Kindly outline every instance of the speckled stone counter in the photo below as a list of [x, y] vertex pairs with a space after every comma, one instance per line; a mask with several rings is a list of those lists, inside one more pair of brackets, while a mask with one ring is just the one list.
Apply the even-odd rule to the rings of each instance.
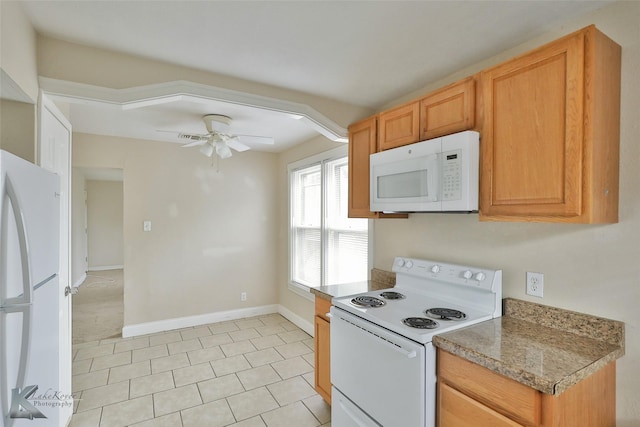
[[310, 289], [311, 293], [324, 299], [330, 300], [334, 297], [339, 297], [376, 290], [390, 288], [395, 286], [395, 273], [377, 269], [371, 269], [371, 280], [358, 282], [323, 286]]
[[434, 337], [433, 342], [435, 346], [545, 393], [557, 395], [608, 364], [624, 355], [624, 324], [620, 322], [509, 298], [504, 300], [503, 317], [484, 322]]

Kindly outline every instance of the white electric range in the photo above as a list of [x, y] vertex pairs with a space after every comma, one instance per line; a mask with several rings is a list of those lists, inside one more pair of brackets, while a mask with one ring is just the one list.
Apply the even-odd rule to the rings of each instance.
[[435, 399], [436, 369], [435, 350], [431, 344], [432, 336], [502, 316], [502, 271], [428, 260], [395, 258], [393, 270], [396, 274], [396, 287], [333, 299], [331, 311], [331, 344], [332, 422], [333, 427], [366, 426], [402, 426], [435, 427]]

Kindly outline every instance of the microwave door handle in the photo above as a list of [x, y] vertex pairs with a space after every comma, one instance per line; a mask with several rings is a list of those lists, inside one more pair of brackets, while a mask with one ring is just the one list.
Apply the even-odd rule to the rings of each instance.
[[[29, 251], [25, 224], [24, 215], [12, 182], [8, 174], [5, 179], [4, 198], [6, 196], [11, 204], [16, 224], [19, 245], [22, 274], [22, 285], [23, 295], [16, 297], [7, 299], [3, 301], [4, 305], [24, 304], [28, 304], [32, 302], [31, 278], [29, 260]], [[8, 237], [6, 232], [8, 225], [8, 217], [7, 212], [3, 212], [1, 230], [2, 228], [2, 245], [6, 246]], [[2, 260], [2, 269], [7, 268], [6, 255]], [[7, 203], [3, 203], [3, 210]]]

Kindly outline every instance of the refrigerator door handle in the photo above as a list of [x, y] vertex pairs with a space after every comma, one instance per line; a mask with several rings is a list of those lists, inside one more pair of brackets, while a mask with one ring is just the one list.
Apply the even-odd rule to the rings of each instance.
[[[31, 304], [25, 304], [21, 305], [16, 305], [9, 307], [0, 308], [0, 316], [10, 313], [22, 313], [22, 327], [19, 365], [15, 384], [9, 384], [9, 377], [7, 369], [8, 360], [6, 358], [7, 344], [6, 340], [8, 334], [3, 332], [0, 345], [0, 381], [0, 393], [2, 400], [1, 406], [5, 409], [11, 408], [11, 395], [10, 390], [16, 389], [22, 390], [25, 386], [26, 369], [30, 351], [31, 320], [32, 313]], [[14, 425], [10, 418], [8, 426]]]
[[[32, 300], [31, 278], [29, 260], [29, 252], [28, 243], [23, 211], [19, 204], [19, 200], [9, 176], [5, 176], [5, 185], [3, 197], [7, 196], [11, 204], [17, 227], [17, 231], [20, 250], [21, 265], [22, 269], [23, 295], [11, 298], [6, 298], [3, 302], [3, 306], [18, 304], [30, 304]], [[3, 247], [7, 246], [5, 241], [8, 237], [6, 231], [8, 219], [8, 215], [2, 215], [2, 243]], [[3, 269], [6, 259], [2, 259]]]

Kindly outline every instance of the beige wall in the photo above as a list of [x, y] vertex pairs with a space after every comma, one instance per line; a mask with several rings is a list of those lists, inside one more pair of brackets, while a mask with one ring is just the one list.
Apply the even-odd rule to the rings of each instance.
[[[194, 150], [183, 149], [177, 144], [105, 137], [74, 133], [74, 167], [120, 168], [124, 170], [124, 231], [125, 303], [124, 326], [155, 321], [272, 304], [277, 303], [276, 274], [276, 214], [278, 210], [276, 198], [276, 155], [249, 151], [221, 161], [219, 173], [209, 159]], [[143, 220], [152, 220], [152, 232], [142, 232]], [[247, 302], [240, 302], [240, 292], [247, 292]]]
[[87, 212], [88, 266], [90, 270], [122, 267], [124, 263], [123, 220], [123, 181], [86, 180], [87, 196]]
[[18, 1], [0, 1], [0, 67], [13, 81], [19, 87], [19, 91], [28, 96], [31, 102], [35, 104], [38, 98], [38, 73], [36, 49], [36, 33]]
[[1, 96], [6, 99], [0, 100], [0, 148], [10, 152], [31, 162], [35, 162], [36, 132], [36, 103], [39, 92], [36, 47], [36, 34], [19, 2], [0, 1], [0, 81], [2, 85], [0, 89]]
[[33, 162], [35, 161], [35, 143], [36, 139], [35, 130], [35, 113], [36, 107], [32, 104], [2, 99], [0, 99], [0, 148], [26, 160]]
[[[621, 2], [564, 27], [558, 31], [509, 53], [508, 58], [518, 51], [525, 51], [538, 44], [592, 23], [623, 46], [620, 186], [620, 223], [602, 226], [550, 224], [504, 223], [479, 223], [477, 215], [412, 214], [407, 220], [375, 220], [375, 268], [389, 269], [395, 255], [438, 259], [501, 268], [504, 272], [504, 295], [623, 321], [626, 325], [626, 356], [618, 361], [617, 390], [618, 427], [638, 426], [640, 422], [640, 317], [640, 195], [640, 169], [637, 165], [640, 155], [639, 135], [640, 97], [640, 2]], [[527, 271], [544, 272], [545, 286], [543, 300], [525, 295], [525, 275]]]

